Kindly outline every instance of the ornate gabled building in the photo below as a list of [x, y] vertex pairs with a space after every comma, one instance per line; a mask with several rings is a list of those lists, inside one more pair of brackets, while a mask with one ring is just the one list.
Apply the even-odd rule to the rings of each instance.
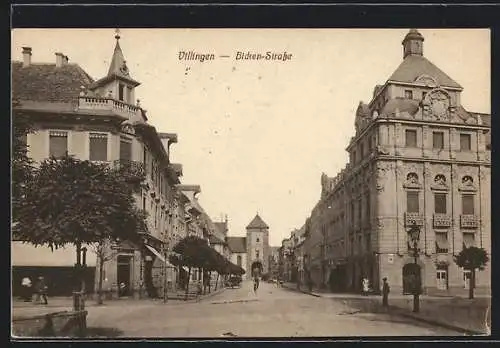
[[[67, 153], [83, 160], [106, 162], [114, 166], [134, 166], [145, 170], [147, 178], [140, 193], [135, 197], [138, 205], [148, 213], [148, 231], [142, 234], [142, 243], [136, 246], [125, 242], [111, 247], [112, 260], [105, 263], [103, 288], [113, 295], [124, 296], [155, 296], [161, 293], [164, 282], [166, 258], [174, 240], [184, 234], [185, 224], [184, 207], [181, 203], [182, 197], [176, 187], [182, 174], [182, 167], [169, 161], [170, 145], [177, 142], [177, 135], [158, 133], [154, 127], [147, 123], [146, 112], [135, 99], [135, 88], [140, 84], [132, 78], [119, 43], [120, 35], [115, 35], [116, 41], [112, 59], [107, 75], [95, 81], [78, 64], [70, 64], [68, 57], [57, 52], [55, 64], [32, 63], [32, 50], [28, 47], [23, 47], [23, 62], [12, 62], [12, 84], [13, 98], [16, 102], [13, 108], [13, 118], [19, 112], [29, 115], [33, 122], [36, 132], [27, 135], [30, 156], [37, 162], [52, 156], [58, 157]], [[55, 289], [62, 294], [71, 293], [73, 276], [74, 250], [58, 251], [59, 259], [69, 259], [67, 277], [62, 273], [54, 274], [47, 266], [41, 269], [36, 259], [32, 265], [13, 266], [14, 276], [23, 276], [28, 272], [45, 273]], [[26, 246], [13, 241], [12, 246], [13, 257], [20, 256], [27, 257]], [[176, 271], [172, 268], [167, 268], [171, 282], [175, 282]], [[92, 288], [94, 275], [90, 275], [87, 281], [87, 289]], [[117, 290], [122, 282], [124, 286], [123, 292]], [[89, 262], [96, 258], [89, 253]], [[65, 252], [73, 257], [65, 257]]]
[[[334, 178], [322, 177], [322, 198], [316, 209], [326, 213], [311, 216], [310, 238], [320, 240], [329, 248], [323, 260], [328, 266], [329, 276], [320, 280], [345, 289], [360, 290], [362, 277], [368, 277], [374, 289], [380, 289], [381, 279], [387, 277], [393, 293], [408, 292], [411, 276], [420, 275], [422, 291], [427, 292], [456, 292], [469, 286], [471, 274], [457, 267], [452, 258], [466, 246], [473, 245], [491, 251], [491, 204], [490, 115], [467, 111], [461, 104], [462, 87], [423, 55], [424, 37], [416, 30], [412, 28], [403, 40], [403, 62], [383, 85], [376, 85], [370, 103], [360, 102], [355, 115], [355, 135], [348, 144], [349, 164]], [[408, 230], [413, 223], [420, 227], [420, 256], [416, 268], [410, 253]], [[478, 273], [475, 287], [490, 290], [490, 265], [483, 271]]]

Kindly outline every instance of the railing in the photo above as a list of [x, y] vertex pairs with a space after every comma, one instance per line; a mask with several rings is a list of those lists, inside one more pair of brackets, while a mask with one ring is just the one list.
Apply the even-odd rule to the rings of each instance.
[[422, 214], [418, 213], [405, 212], [405, 226], [407, 227], [411, 226], [415, 224], [418, 226], [423, 226], [423, 218]]
[[441, 214], [437, 213], [433, 215], [433, 226], [438, 228], [441, 227], [450, 227], [451, 225], [451, 216], [446, 214]]
[[123, 159], [121, 159], [113, 161], [113, 165], [115, 169], [117, 169], [125, 171], [130, 174], [130, 175], [143, 177], [145, 175], [144, 166], [142, 162], [135, 161]]
[[95, 97], [83, 96], [79, 96], [78, 106], [79, 110], [92, 110], [111, 111], [128, 118], [131, 116], [136, 115], [141, 108], [135, 105], [129, 104], [109, 98]]
[[477, 216], [472, 214], [464, 214], [460, 215], [460, 227], [463, 228], [477, 228], [479, 223]]

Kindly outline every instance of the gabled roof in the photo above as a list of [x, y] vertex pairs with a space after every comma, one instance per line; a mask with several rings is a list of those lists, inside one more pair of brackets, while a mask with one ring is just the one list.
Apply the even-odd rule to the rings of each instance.
[[210, 244], [219, 245], [223, 245], [227, 243], [216, 236], [212, 234], [212, 235], [209, 236], [209, 240]]
[[55, 64], [45, 64], [33, 63], [26, 67], [20, 62], [12, 62], [12, 99], [25, 100], [43, 102], [76, 102], [81, 90], [82, 86], [86, 88], [94, 81], [78, 64], [66, 64], [57, 68]]
[[429, 76], [435, 79], [438, 84], [442, 86], [458, 88], [463, 88], [458, 83], [451, 78], [440, 69], [423, 56], [415, 55], [408, 55], [391, 76], [388, 80], [401, 82], [412, 83], [419, 77], [423, 75]]
[[229, 248], [232, 253], [246, 253], [246, 237], [227, 237], [227, 243]]
[[270, 227], [262, 220], [258, 213], [246, 228], [249, 229], [266, 229]]

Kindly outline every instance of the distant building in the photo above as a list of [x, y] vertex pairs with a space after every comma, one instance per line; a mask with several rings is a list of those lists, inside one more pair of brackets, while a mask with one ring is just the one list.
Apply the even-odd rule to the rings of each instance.
[[269, 226], [263, 221], [261, 217], [257, 214], [246, 228], [246, 237], [227, 237], [228, 247], [231, 253], [231, 261], [245, 269], [247, 278], [251, 278], [252, 267], [260, 267], [263, 275], [269, 272], [269, 257], [270, 253], [269, 238]]

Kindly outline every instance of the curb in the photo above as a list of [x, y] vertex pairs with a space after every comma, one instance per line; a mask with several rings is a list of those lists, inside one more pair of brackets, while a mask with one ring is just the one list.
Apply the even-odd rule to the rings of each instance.
[[[425, 318], [409, 313], [404, 312], [400, 307], [389, 306], [389, 313], [398, 315], [428, 324], [452, 330], [469, 335], [483, 335], [481, 336], [488, 335], [484, 332], [470, 329], [466, 329], [462, 327], [457, 326], [439, 321]], [[302, 290], [298, 290], [284, 285], [284, 288], [294, 291], [299, 292], [316, 297], [327, 298], [320, 294], [316, 294], [311, 292], [309, 292]]]
[[218, 294], [223, 293], [226, 289], [227, 288], [222, 288], [214, 292], [204, 295], [203, 296], [198, 298], [192, 301], [196, 303], [199, 302], [200, 302]]
[[316, 293], [310, 292], [303, 290], [290, 287], [286, 286], [283, 286], [283, 288], [297, 292], [301, 292], [301, 293], [316, 297], [322, 297], [321, 295]]
[[405, 317], [410, 318], [414, 320], [435, 326], [437, 326], [448, 329], [460, 332], [469, 335], [481, 335], [483, 336], [487, 333], [474, 330], [468, 329], [439, 321], [420, 317], [410, 313], [401, 312], [399, 308], [396, 310], [392, 311], [392, 313]]

